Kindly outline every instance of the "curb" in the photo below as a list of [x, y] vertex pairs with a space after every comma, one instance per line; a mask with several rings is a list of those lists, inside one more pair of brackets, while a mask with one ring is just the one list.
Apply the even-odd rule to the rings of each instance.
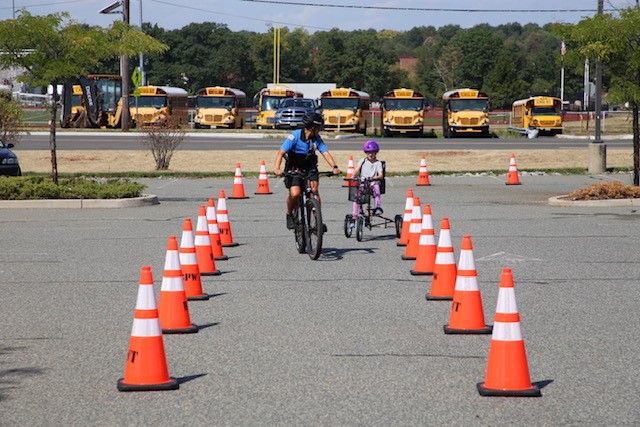
[[550, 206], [573, 207], [640, 207], [640, 199], [636, 198], [628, 199], [618, 199], [596, 200], [572, 200], [566, 199], [567, 195], [560, 195], [562, 196], [552, 197], [547, 200]]
[[157, 195], [144, 195], [140, 197], [121, 199], [52, 199], [30, 200], [8, 200], [0, 201], [0, 209], [28, 209], [51, 208], [78, 209], [107, 208], [121, 208], [142, 207], [160, 204]]

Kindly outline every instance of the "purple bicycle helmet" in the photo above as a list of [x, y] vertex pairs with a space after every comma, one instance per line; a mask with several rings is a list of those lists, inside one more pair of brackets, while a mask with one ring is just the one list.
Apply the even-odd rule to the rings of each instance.
[[366, 152], [371, 152], [375, 151], [376, 152], [380, 150], [378, 143], [372, 140], [368, 140], [370, 141], [365, 142], [363, 146], [363, 151]]

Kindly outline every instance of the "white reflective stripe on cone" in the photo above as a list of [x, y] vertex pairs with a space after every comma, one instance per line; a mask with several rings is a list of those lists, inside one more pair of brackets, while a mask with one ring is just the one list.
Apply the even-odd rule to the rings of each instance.
[[145, 310], [156, 309], [155, 295], [152, 283], [148, 285], [144, 284], [139, 286], [136, 304], [136, 309]]
[[455, 290], [460, 291], [477, 291], [479, 290], [477, 282], [477, 276], [468, 276], [460, 275], [460, 270], [458, 270], [456, 280], [455, 286]]
[[194, 235], [192, 231], [183, 231], [183, 233], [181, 237], [180, 247], [183, 248], [193, 248], [194, 246]]
[[167, 255], [165, 260], [164, 269], [165, 271], [170, 270], [181, 270], [180, 260], [178, 251], [171, 250], [167, 250]]
[[492, 340], [503, 341], [522, 341], [522, 337], [521, 330], [519, 322], [500, 322], [494, 321], [492, 336]]
[[197, 263], [197, 257], [196, 252], [189, 252], [185, 253], [180, 253], [180, 261], [181, 265], [196, 265]]
[[503, 287], [499, 289], [497, 306], [496, 313], [518, 313], [516, 302], [515, 293], [515, 288], [507, 288]]
[[134, 318], [131, 335], [133, 337], [153, 337], [162, 336], [159, 320], [156, 316], [156, 318], [144, 319], [138, 319]]
[[162, 282], [161, 291], [184, 291], [184, 285], [182, 277], [182, 273], [180, 269], [180, 276], [176, 277], [163, 277]]
[[468, 250], [461, 250], [459, 257], [459, 263], [458, 268], [461, 270], [476, 270], [472, 251]]

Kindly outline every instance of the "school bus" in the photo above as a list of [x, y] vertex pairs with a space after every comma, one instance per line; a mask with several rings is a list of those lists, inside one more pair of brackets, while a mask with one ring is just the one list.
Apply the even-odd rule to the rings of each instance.
[[219, 128], [240, 129], [244, 126], [246, 102], [246, 95], [243, 91], [234, 88], [217, 86], [215, 87], [207, 87], [199, 89], [196, 94], [196, 113], [194, 119], [194, 125], [196, 129], [205, 128]]
[[70, 81], [63, 85], [61, 123], [62, 127], [92, 128], [101, 127], [109, 127], [114, 128], [120, 126], [121, 106], [119, 102], [121, 98], [122, 84], [121, 75], [95, 74], [79, 77], [77, 85]]
[[426, 99], [422, 94], [411, 89], [402, 88], [389, 91], [383, 96], [382, 103], [382, 120], [383, 136], [389, 137], [395, 134], [412, 134], [422, 136], [424, 132], [423, 128], [424, 122], [424, 114]]
[[443, 133], [445, 138], [450, 138], [457, 135], [469, 135], [490, 136], [489, 117], [489, 98], [487, 94], [476, 89], [465, 88], [449, 91], [443, 94], [443, 115], [442, 120]]
[[361, 133], [366, 136], [367, 126], [365, 113], [369, 110], [370, 102], [370, 95], [364, 92], [347, 88], [337, 88], [323, 92], [320, 97], [320, 104], [325, 123], [324, 130], [343, 131], [352, 131]]
[[303, 98], [303, 93], [292, 89], [281, 87], [273, 87], [271, 88], [264, 88], [257, 93], [254, 98], [254, 104], [258, 109], [258, 113], [256, 119], [256, 125], [257, 129], [271, 128], [275, 129], [275, 120], [274, 116], [282, 100], [289, 98]]
[[165, 86], [142, 86], [138, 88], [140, 96], [129, 96], [129, 105], [133, 124], [137, 127], [153, 126], [170, 120], [174, 121], [177, 125], [183, 125], [188, 123], [188, 96], [187, 91], [181, 88]]
[[561, 134], [563, 130], [562, 117], [561, 113], [562, 109], [562, 102], [559, 98], [543, 96], [535, 96], [528, 98], [515, 101], [512, 105], [512, 112], [511, 123], [509, 130], [525, 134], [530, 130], [537, 130], [541, 133], [550, 134]]

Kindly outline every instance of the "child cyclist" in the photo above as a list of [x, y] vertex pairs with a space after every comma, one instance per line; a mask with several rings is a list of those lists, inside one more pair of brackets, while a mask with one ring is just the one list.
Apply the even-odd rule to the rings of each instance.
[[[384, 212], [381, 207], [381, 199], [380, 182], [378, 182], [384, 178], [383, 166], [381, 161], [376, 158], [380, 148], [377, 142], [370, 140], [364, 143], [363, 147], [366, 157], [359, 160], [358, 165], [354, 171], [354, 177], [367, 178], [373, 179], [370, 182], [374, 198], [375, 208], [373, 215], [380, 215]], [[353, 204], [353, 217], [355, 218], [359, 212], [359, 207], [358, 203], [354, 201]]]

